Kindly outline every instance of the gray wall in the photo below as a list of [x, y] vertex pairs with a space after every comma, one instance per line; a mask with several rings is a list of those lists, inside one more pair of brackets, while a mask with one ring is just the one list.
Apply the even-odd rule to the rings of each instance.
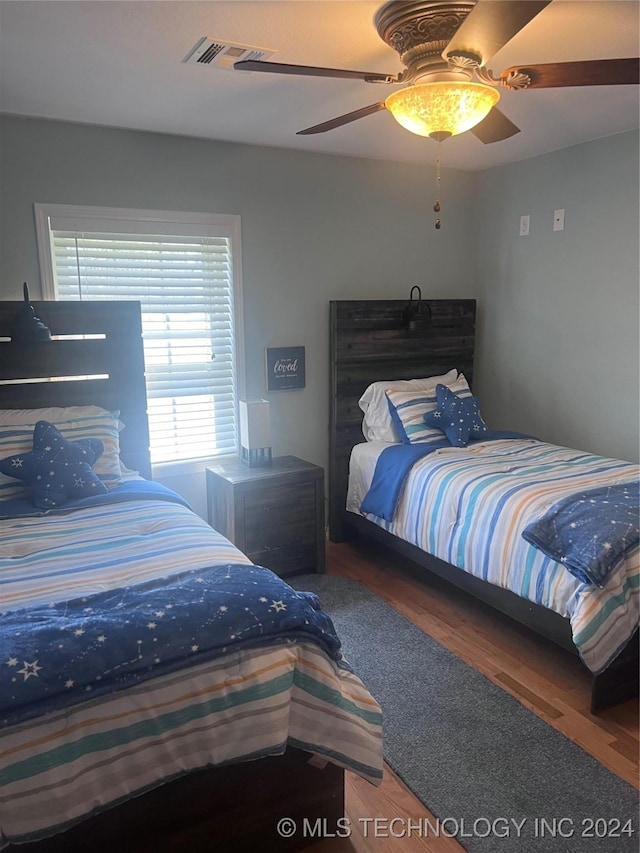
[[[406, 298], [412, 284], [421, 284], [425, 297], [477, 297], [476, 390], [490, 426], [517, 429], [554, 442], [633, 460], [638, 459], [639, 361], [638, 319], [638, 133], [623, 134], [477, 174], [447, 170], [441, 232], [433, 229], [433, 170], [420, 167], [4, 116], [0, 129], [0, 299], [21, 298], [21, 281], [29, 280], [35, 299], [40, 292], [33, 214], [33, 202], [152, 208], [241, 214], [242, 224], [247, 397], [271, 396], [274, 454], [295, 454], [326, 467], [328, 440], [328, 300], [343, 298]], [[305, 345], [308, 383], [303, 391], [265, 394], [264, 346]], [[195, 476], [165, 481], [184, 495], [204, 514], [204, 478]], [[566, 208], [565, 231], [553, 233], [551, 219], [555, 208]], [[520, 214], [531, 215], [530, 236], [518, 237]]]
[[[615, 457], [638, 460], [639, 445], [639, 298], [638, 133], [632, 131], [478, 174], [476, 191], [477, 261], [475, 280], [479, 311], [475, 391], [480, 395], [484, 417], [493, 425], [529, 432], [549, 441]], [[554, 209], [565, 208], [565, 231], [552, 231]], [[520, 214], [531, 215], [530, 236], [519, 237]]]
[[[207, 141], [5, 116], [1, 123], [0, 299], [21, 298], [22, 281], [29, 281], [34, 299], [40, 295], [33, 213], [33, 202], [149, 208], [240, 214], [242, 226], [245, 350], [248, 398], [270, 396], [274, 454], [293, 454], [325, 466], [328, 454], [328, 300], [343, 298], [408, 298], [410, 286], [421, 283], [424, 297], [473, 296], [473, 221], [469, 203], [474, 180], [470, 173], [447, 171], [442, 230], [435, 232], [433, 211], [434, 169], [407, 165]], [[306, 348], [306, 388], [300, 391], [265, 394], [264, 346], [303, 344]], [[185, 495], [199, 512], [204, 512], [203, 477], [165, 481]]]

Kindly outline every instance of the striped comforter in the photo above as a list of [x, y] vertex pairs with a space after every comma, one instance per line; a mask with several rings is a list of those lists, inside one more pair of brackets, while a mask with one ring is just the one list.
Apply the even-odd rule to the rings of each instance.
[[[476, 443], [473, 447], [440, 449], [417, 462], [410, 471], [393, 521], [386, 521], [371, 515], [366, 516], [395, 535], [476, 576], [544, 606], [570, 619], [574, 643], [587, 666], [595, 673], [602, 671], [626, 644], [638, 625], [640, 570], [640, 550], [635, 547], [615, 569], [604, 588], [580, 582], [560, 564], [526, 542], [521, 534], [527, 524], [543, 515], [556, 502], [575, 493], [603, 485], [637, 481], [640, 467], [620, 460], [605, 458], [538, 441], [510, 439]], [[373, 470], [371, 452], [366, 445], [357, 445], [351, 457], [351, 476], [359, 482], [357, 488], [351, 487], [347, 509], [359, 512], [359, 499]]]
[[[381, 719], [379, 706], [354, 674], [339, 667], [313, 642], [304, 642], [237, 650], [227, 656], [164, 675], [109, 695], [0, 730], [0, 839], [19, 842], [52, 834], [86, 815], [193, 769], [280, 754], [290, 745], [315, 753], [377, 784], [382, 776]], [[0, 597], [4, 611], [95, 593], [217, 563], [244, 564], [251, 562], [230, 543], [184, 506], [151, 499], [80, 509], [61, 515], [0, 521]]]

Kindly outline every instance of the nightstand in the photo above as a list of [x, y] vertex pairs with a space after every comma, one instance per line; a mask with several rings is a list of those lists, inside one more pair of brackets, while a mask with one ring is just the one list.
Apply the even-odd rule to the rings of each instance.
[[270, 467], [249, 467], [238, 459], [208, 467], [206, 471], [208, 523], [229, 539], [255, 563], [269, 568], [281, 576], [313, 572], [323, 573], [325, 569], [325, 537], [324, 470], [320, 467], [292, 456], [275, 457]]

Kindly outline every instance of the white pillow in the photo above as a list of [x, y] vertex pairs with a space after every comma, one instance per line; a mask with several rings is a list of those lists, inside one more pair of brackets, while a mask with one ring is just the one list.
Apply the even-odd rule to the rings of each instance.
[[435, 390], [436, 384], [443, 384], [449, 386], [457, 380], [458, 372], [455, 368], [443, 375], [409, 380], [393, 380], [376, 382], [369, 385], [359, 400], [359, 406], [364, 413], [362, 427], [363, 435], [367, 441], [381, 441], [389, 443], [398, 443], [403, 439], [398, 433], [392, 421], [387, 398], [385, 392], [389, 390], [419, 390], [428, 391]]
[[108, 410], [98, 406], [84, 406], [52, 407], [33, 409], [0, 409], [0, 426], [34, 424], [41, 419], [53, 423], [91, 416], [108, 414]]

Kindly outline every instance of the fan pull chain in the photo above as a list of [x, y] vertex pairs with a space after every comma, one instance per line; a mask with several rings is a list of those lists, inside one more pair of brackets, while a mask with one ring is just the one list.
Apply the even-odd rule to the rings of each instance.
[[[436, 214], [440, 212], [441, 208], [439, 198], [440, 198], [441, 182], [441, 171], [440, 167], [441, 149], [441, 142], [438, 140], [438, 152], [436, 162], [436, 200], [434, 204], [433, 209]], [[438, 216], [435, 221], [435, 227], [437, 231], [441, 228], [441, 222]]]

